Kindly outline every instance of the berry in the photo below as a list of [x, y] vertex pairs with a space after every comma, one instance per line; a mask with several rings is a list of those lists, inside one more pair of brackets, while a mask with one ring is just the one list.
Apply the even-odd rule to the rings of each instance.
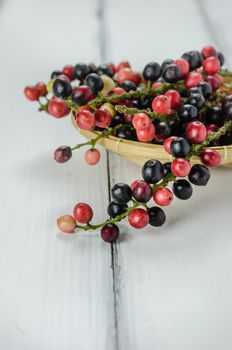
[[189, 181], [193, 184], [199, 186], [206, 186], [210, 178], [210, 173], [207, 167], [203, 165], [199, 164], [194, 164], [196, 165], [193, 165], [190, 172], [188, 176]]
[[[126, 92], [123, 88], [119, 87], [115, 87], [117, 88], [114, 88], [113, 93], [114, 94], [116, 95], [120, 95]], [[117, 100], [116, 101], [117, 103]]]
[[54, 155], [54, 159], [59, 163], [64, 163], [68, 161], [72, 156], [72, 152], [71, 147], [63, 145], [65, 146], [61, 146], [55, 150]]
[[121, 61], [116, 67], [116, 72], [120, 71], [122, 68], [130, 68], [131, 67], [129, 62], [127, 61]]
[[76, 87], [73, 91], [71, 97], [72, 102], [73, 102], [78, 105], [81, 106], [85, 105], [91, 98], [92, 97], [92, 93], [88, 86], [82, 85], [83, 86]]
[[107, 208], [107, 212], [110, 217], [114, 218], [124, 213], [124, 211], [125, 213], [128, 207], [127, 204], [118, 204], [117, 202], [113, 201], [110, 203], [109, 204]]
[[159, 188], [154, 192], [153, 197], [154, 200], [156, 204], [162, 206], [166, 206], [170, 205], [173, 199], [173, 194], [171, 190], [167, 188], [163, 187], [165, 188]]
[[193, 143], [197, 143], [197, 144], [201, 143], [206, 139], [207, 135], [207, 131], [205, 125], [199, 121], [195, 121], [188, 123], [185, 132], [186, 130], [186, 135], [189, 141], [190, 141]]
[[203, 62], [203, 58], [202, 54], [198, 51], [191, 51], [184, 53], [182, 56], [183, 59], [187, 60], [190, 66], [190, 70], [194, 70], [202, 66]]
[[225, 96], [222, 102], [222, 107], [225, 112], [227, 107], [227, 106], [232, 103], [232, 95], [227, 95], [229, 96]]
[[204, 150], [203, 150], [200, 156], [202, 163], [207, 166], [210, 167], [218, 166], [220, 164], [221, 160], [221, 156], [219, 152], [215, 150], [211, 149], [206, 149]]
[[101, 156], [100, 152], [96, 149], [90, 149], [86, 151], [85, 156], [85, 160], [88, 165], [94, 165], [98, 163], [100, 159]]
[[59, 70], [56, 70], [52, 72], [51, 75], [51, 79], [54, 79], [59, 76], [63, 74], [63, 72]]
[[71, 80], [75, 79], [74, 78], [74, 67], [71, 65], [67, 65], [63, 68], [63, 72], [62, 70], [63, 74], [64, 74]]
[[119, 114], [117, 115], [113, 118], [111, 123], [110, 125], [111, 127], [115, 127], [116, 125], [123, 124], [124, 122], [124, 117], [121, 115]]
[[185, 138], [181, 137], [177, 137], [171, 142], [170, 147], [170, 151], [173, 157], [178, 158], [184, 158], [188, 156], [191, 148], [189, 143]]
[[207, 137], [213, 132], [216, 132], [218, 130], [218, 126], [217, 126], [213, 124], [208, 124], [210, 125], [206, 125]]
[[165, 140], [163, 144], [165, 151], [169, 154], [171, 154], [170, 147], [171, 143], [175, 138], [176, 140], [176, 136], [172, 136], [166, 139]]
[[194, 93], [190, 95], [187, 100], [187, 103], [194, 106], [199, 110], [205, 105], [205, 100], [204, 96], [200, 93]]
[[57, 219], [57, 225], [60, 230], [65, 233], [74, 233], [76, 226], [76, 220], [70, 215], [64, 215]]
[[113, 199], [118, 203], [121, 204], [125, 204], [129, 202], [132, 198], [132, 192], [131, 187], [124, 183], [119, 183], [114, 185], [111, 191]]
[[143, 209], [139, 208], [135, 208], [128, 216], [128, 219], [131, 226], [137, 229], [141, 229], [145, 227], [149, 222], [149, 216], [147, 212]]
[[137, 129], [136, 132], [137, 137], [138, 141], [143, 142], [150, 142], [154, 139], [156, 135], [156, 131], [155, 126], [151, 123], [148, 129]]
[[152, 89], [157, 89], [161, 87], [163, 83], [158, 81], [156, 83], [155, 81], [152, 85]]
[[223, 112], [221, 107], [220, 107], [214, 106], [216, 107], [209, 108], [206, 113], [205, 118], [207, 124], [214, 124], [218, 126], [222, 126], [223, 125], [225, 120], [225, 116]]
[[168, 124], [171, 129], [171, 135], [174, 135], [179, 136], [183, 134], [184, 130], [183, 125], [179, 119], [174, 119], [176, 120], [172, 120], [168, 121]]
[[47, 89], [46, 84], [42, 82], [38, 82], [35, 87], [35, 88], [39, 90], [41, 98], [42, 96], [46, 96], [48, 92]]
[[127, 80], [125, 80], [121, 85], [122, 88], [127, 92], [131, 91], [135, 91], [137, 88], [136, 84], [134, 82]]
[[174, 64], [169, 64], [164, 70], [162, 76], [165, 81], [169, 83], [175, 83], [179, 81], [181, 79], [182, 75], [182, 71], [180, 67], [178, 65]]
[[111, 68], [111, 67], [106, 64], [101, 64], [103, 65], [100, 65], [97, 69], [98, 74], [101, 75], [106, 75], [110, 77], [114, 76], [113, 75], [113, 72]]
[[187, 95], [188, 97], [192, 95], [192, 94], [199, 93], [197, 94], [202, 94], [202, 91], [200, 87], [198, 86], [194, 87], [193, 87], [187, 90]]
[[117, 74], [117, 80], [119, 84], [123, 84], [126, 81], [130, 81], [135, 83], [136, 85], [140, 83], [141, 79], [141, 77], [138, 73], [134, 72], [129, 68], [122, 68]]
[[84, 203], [80, 203], [76, 204], [73, 210], [73, 215], [76, 221], [77, 221], [80, 223], [85, 224], [90, 222], [93, 216], [93, 211], [91, 207], [88, 204]]
[[203, 95], [206, 99], [210, 98], [213, 92], [213, 88], [212, 88], [211, 84], [210, 84], [205, 81], [201, 81], [203, 82], [200, 82], [198, 86], [202, 91]]
[[214, 76], [208, 75], [205, 80], [207, 82], [211, 85], [214, 91], [218, 89], [219, 88], [221, 84], [221, 80], [216, 76]]
[[99, 75], [95, 73], [91, 73], [86, 77], [85, 81], [85, 85], [86, 84], [93, 94], [96, 94], [103, 89], [104, 86], [103, 81]]
[[220, 62], [218, 58], [214, 57], [210, 57], [206, 58], [203, 64], [203, 68], [204, 72], [208, 75], [213, 75], [217, 73], [220, 69]]
[[97, 127], [103, 128], [107, 128], [110, 124], [112, 120], [112, 117], [109, 111], [105, 109], [98, 109], [97, 111], [96, 109], [94, 116], [95, 114], [95, 122]]
[[123, 139], [131, 140], [132, 141], [136, 141], [137, 139], [135, 130], [129, 125], [123, 125], [123, 126], [117, 129], [116, 133], [116, 137]]
[[178, 58], [180, 59], [176, 59], [173, 63], [180, 67], [181, 69], [181, 75], [182, 79], [184, 77], [188, 74], [190, 67], [188, 61], [182, 58]]
[[93, 113], [87, 110], [84, 110], [77, 113], [76, 118], [76, 122], [78, 127], [83, 130], [93, 130], [95, 127], [95, 117]]
[[195, 72], [191, 72], [186, 76], [185, 81], [185, 87], [189, 89], [190, 88], [197, 86], [202, 80], [203, 82], [203, 79], [202, 74]]
[[217, 56], [220, 62], [220, 64], [222, 67], [225, 61], [225, 59], [222, 53], [220, 51], [219, 53], [218, 51]]
[[149, 223], [151, 226], [158, 227], [162, 226], [165, 222], [166, 220], [166, 216], [164, 212], [161, 208], [157, 207], [152, 207], [148, 209], [149, 221]]
[[158, 95], [160, 96], [156, 96], [152, 102], [152, 107], [153, 111], [154, 111], [159, 114], [170, 114], [171, 112], [171, 102], [169, 98], [164, 95]]
[[74, 68], [74, 77], [79, 80], [82, 81], [86, 78], [87, 75], [91, 73], [91, 69], [90, 66], [84, 63], [81, 63], [77, 64]]
[[60, 76], [56, 78], [53, 84], [53, 91], [54, 95], [58, 98], [66, 98], [71, 95], [72, 92], [72, 88], [70, 83], [69, 80]]
[[104, 86], [102, 91], [101, 92], [105, 97], [109, 92], [113, 91], [115, 87], [115, 83], [109, 76], [105, 75], [101, 76], [101, 77], [103, 81]]
[[176, 108], [180, 106], [181, 102], [181, 97], [178, 91], [176, 90], [168, 90], [164, 95], [168, 98], [170, 99], [170, 107], [172, 108]]
[[191, 167], [190, 162], [183, 158], [177, 158], [175, 159], [174, 159], [171, 165], [171, 168], [172, 172], [175, 176], [182, 177], [186, 177], [189, 173], [191, 169]]
[[137, 113], [139, 114], [135, 114], [132, 120], [132, 123], [135, 129], [143, 130], [147, 130], [150, 126], [151, 125], [151, 121], [148, 116], [144, 113]]
[[135, 200], [142, 203], [147, 203], [150, 199], [152, 196], [152, 189], [150, 185], [146, 182], [142, 180], [137, 180], [135, 184], [134, 185], [132, 184], [133, 189], [132, 193]]
[[67, 104], [65, 100], [53, 98], [49, 103], [48, 108], [48, 113], [57, 118], [61, 118], [69, 114], [69, 109]]
[[171, 162], [165, 162], [167, 163], [163, 163], [164, 173], [164, 177], [166, 177], [169, 173], [170, 175], [172, 171], [171, 170]]
[[192, 195], [193, 190], [191, 184], [186, 180], [182, 179], [174, 182], [173, 187], [173, 192], [177, 198], [182, 199], [180, 200], [185, 200], [189, 199]]
[[166, 67], [170, 65], [174, 62], [173, 59], [168, 58], [166, 59], [162, 62], [161, 69], [162, 73]]
[[155, 81], [160, 77], [161, 73], [161, 68], [159, 64], [155, 62], [149, 62], [144, 68], [143, 73], [143, 77], [145, 80], [154, 82]]
[[27, 99], [31, 101], [35, 101], [39, 99], [40, 95], [40, 90], [38, 88], [31, 86], [29, 86], [24, 89], [24, 93]]
[[225, 108], [225, 115], [226, 119], [231, 120], [232, 118], [232, 103], [228, 103], [226, 107]]
[[202, 48], [201, 53], [204, 58], [210, 57], [211, 56], [215, 56], [215, 57], [217, 56], [217, 52], [215, 48], [211, 46], [206, 46]]
[[148, 160], [144, 165], [142, 169], [142, 176], [145, 181], [151, 184], [153, 184], [157, 183], [163, 178], [164, 174], [164, 170], [162, 165], [160, 161], [156, 160]]
[[116, 69], [115, 65], [111, 62], [106, 64], [108, 65], [106, 66], [110, 67], [114, 75], [116, 73]]
[[106, 225], [102, 227], [101, 232], [101, 236], [104, 241], [108, 243], [112, 243], [116, 241], [118, 239], [119, 235], [119, 228], [114, 224], [106, 224]]
[[188, 104], [184, 104], [179, 108], [178, 113], [179, 117], [182, 123], [184, 124], [188, 122], [190, 122], [196, 119], [198, 115], [198, 111], [196, 107], [192, 105]]
[[171, 129], [167, 122], [166, 122], [162, 121], [164, 122], [159, 122], [155, 127], [156, 132], [155, 135], [155, 139], [159, 142], [163, 142], [166, 138], [170, 136], [171, 132]]

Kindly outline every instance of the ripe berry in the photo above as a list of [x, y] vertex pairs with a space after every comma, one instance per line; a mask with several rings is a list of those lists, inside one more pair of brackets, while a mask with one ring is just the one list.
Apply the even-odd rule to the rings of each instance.
[[214, 124], [218, 126], [222, 126], [223, 125], [225, 120], [225, 116], [223, 112], [221, 107], [220, 107], [214, 106], [216, 107], [209, 108], [206, 113], [205, 118], [207, 124]]
[[192, 105], [188, 104], [184, 104], [179, 108], [178, 113], [180, 119], [183, 124], [190, 122], [196, 119], [198, 115], [198, 111], [196, 107]]
[[203, 64], [203, 69], [205, 73], [209, 75], [213, 75], [217, 73], [220, 69], [220, 62], [218, 58], [214, 57], [210, 57], [206, 58]]
[[93, 113], [87, 110], [82, 110], [84, 111], [80, 111], [76, 116], [76, 122], [78, 127], [83, 130], [93, 130], [95, 127], [95, 117]]
[[175, 176], [182, 177], [186, 177], [189, 173], [191, 169], [191, 167], [190, 162], [183, 158], [177, 158], [175, 159], [174, 159], [171, 165], [171, 168], [172, 172]]
[[154, 192], [153, 197], [154, 200], [156, 204], [162, 206], [166, 206], [170, 205], [173, 199], [173, 194], [171, 190], [167, 188], [163, 187], [165, 188], [159, 188]]
[[135, 129], [146, 130], [150, 127], [151, 123], [151, 121], [149, 117], [144, 113], [137, 113], [139, 114], [135, 114], [132, 120], [132, 123]]
[[132, 184], [133, 189], [132, 191], [134, 199], [139, 202], [143, 203], [147, 203], [150, 199], [152, 196], [152, 189], [150, 185], [146, 182], [142, 180], [137, 180], [135, 184], [134, 185]]
[[222, 67], [225, 61], [225, 59], [222, 53], [220, 51], [219, 53], [218, 51], [217, 56], [220, 62], [220, 63]]
[[140, 83], [141, 79], [141, 77], [138, 73], [134, 72], [129, 68], [122, 68], [122, 69], [118, 71], [117, 76], [117, 80], [120, 85], [124, 83], [126, 81], [130, 81], [135, 83], [136, 85]]
[[173, 63], [177, 65], [181, 68], [181, 76], [182, 78], [186, 76], [188, 74], [190, 67], [188, 61], [182, 58], [178, 58], [180, 59], [176, 59]]
[[60, 230], [65, 233], [74, 233], [76, 226], [76, 220], [70, 215], [64, 215], [57, 219], [57, 225]]
[[85, 156], [85, 160], [88, 165], [94, 165], [98, 163], [100, 159], [101, 156], [100, 152], [96, 149], [90, 149], [86, 151]]
[[110, 124], [112, 120], [112, 117], [109, 111], [105, 109], [97, 109], [95, 112], [95, 122], [97, 127], [103, 128], [107, 128]]
[[76, 87], [73, 91], [71, 96], [72, 102], [73, 102], [78, 105], [81, 106], [85, 105], [91, 98], [92, 97], [92, 93], [88, 86], [82, 85], [83, 86]]
[[95, 73], [91, 73], [86, 77], [85, 82], [86, 84], [89, 88], [93, 94], [96, 94], [103, 89], [104, 83], [103, 85], [103, 81], [99, 75]]
[[170, 65], [174, 62], [173, 59], [168, 58], [166, 59], [162, 62], [161, 69], [162, 73], [166, 67]]
[[54, 159], [59, 163], [64, 163], [68, 161], [72, 156], [72, 152], [71, 147], [63, 145], [65, 146], [61, 146], [55, 150], [54, 155]]
[[123, 125], [123, 126], [117, 129], [115, 136], [122, 139], [128, 139], [126, 140], [136, 141], [137, 139], [135, 130], [129, 125]]
[[155, 135], [155, 139], [159, 142], [163, 142], [166, 138], [170, 136], [171, 132], [171, 129], [167, 122], [166, 122], [162, 121], [164, 122], [159, 122], [155, 127], [156, 132]]
[[164, 177], [166, 177], [169, 173], [170, 175], [172, 171], [171, 170], [171, 162], [165, 162], [167, 163], [163, 163], [164, 173]]
[[195, 72], [191, 72], [186, 76], [185, 81], [185, 87], [189, 89], [190, 88], [197, 86], [202, 80], [203, 82], [203, 79], [202, 74]]
[[106, 225], [102, 227], [101, 232], [101, 236], [104, 241], [108, 243], [112, 243], [116, 241], [118, 239], [119, 235], [119, 228], [114, 224], [106, 224]]
[[122, 115], [118, 114], [112, 119], [110, 126], [112, 127], [116, 127], [114, 126], [122, 124], [124, 123], [124, 117]]
[[38, 82], [35, 87], [39, 90], [41, 98], [42, 96], [46, 96], [47, 92], [48, 93], [47, 89], [46, 84], [42, 82]]
[[181, 102], [181, 97], [178, 91], [176, 90], [168, 90], [164, 95], [168, 98], [170, 99], [170, 107], [172, 108], [176, 108], [180, 106]]
[[57, 118], [61, 118], [69, 114], [69, 109], [67, 104], [65, 100], [53, 98], [49, 103], [48, 108], [48, 113]]
[[178, 158], [184, 158], [188, 156], [191, 148], [189, 143], [185, 138], [181, 137], [177, 137], [171, 142], [170, 147], [170, 151], [173, 157]]
[[208, 75], [205, 79], [205, 81], [209, 83], [212, 87], [214, 91], [218, 89], [219, 88], [221, 84], [221, 80], [216, 76], [214, 76]]
[[218, 130], [218, 126], [217, 126], [213, 124], [208, 124], [210, 125], [206, 125], [207, 137], [213, 132], [216, 132]]
[[203, 82], [200, 82], [198, 86], [202, 91], [203, 95], [206, 99], [210, 98], [213, 92], [213, 88], [212, 88], [211, 84], [210, 84], [205, 81], [201, 81]]
[[113, 201], [110, 203], [109, 204], [107, 208], [107, 212], [110, 217], [114, 218], [122, 214], [126, 211], [128, 207], [127, 204], [118, 204], [117, 202]]
[[143, 142], [150, 142], [154, 139], [156, 135], [156, 131], [155, 126], [151, 123], [149, 127], [146, 129], [137, 129], [136, 132], [137, 137], [138, 141]]
[[119, 183], [114, 185], [111, 191], [113, 199], [118, 203], [121, 204], [125, 204], [129, 202], [131, 200], [132, 196], [132, 192], [131, 187], [124, 183]]
[[193, 192], [191, 184], [186, 180], [182, 179], [175, 181], [173, 185], [173, 192], [177, 198], [182, 199], [180, 200], [185, 200], [189, 199], [192, 195]]
[[62, 70], [63, 74], [64, 74], [71, 80], [75, 79], [74, 78], [74, 67], [71, 65], [67, 65], [63, 68], [63, 72]]
[[205, 99], [203, 95], [200, 93], [194, 93], [190, 95], [187, 100], [187, 103], [194, 106], [199, 110], [203, 107], [204, 107], [205, 103]]
[[90, 222], [93, 216], [93, 211], [91, 207], [88, 204], [84, 203], [80, 203], [76, 204], [73, 210], [73, 215], [77, 222], [78, 221], [80, 223], [85, 224]]
[[40, 95], [40, 90], [38, 88], [31, 86], [29, 86], [24, 89], [24, 93], [27, 99], [31, 101], [35, 101], [39, 99]]
[[151, 226], [158, 227], [162, 226], [165, 222], [166, 220], [166, 216], [164, 212], [161, 208], [157, 207], [152, 207], [148, 209], [149, 221], [149, 223]]
[[203, 63], [203, 57], [199, 51], [189, 51], [185, 53], [182, 56], [183, 59], [187, 60], [190, 66], [190, 70], [194, 70], [200, 67]]
[[153, 184], [157, 183], [162, 179], [164, 175], [164, 171], [163, 166], [160, 161], [156, 160], [149, 160], [143, 165], [142, 172], [142, 176], [145, 181], [151, 184]]
[[215, 48], [211, 46], [206, 46], [202, 48], [201, 53], [204, 58], [210, 57], [211, 56], [215, 56], [215, 57], [217, 56], [217, 52]]
[[203, 164], [209, 167], [219, 166], [218, 165], [220, 164], [221, 160], [221, 156], [219, 152], [215, 150], [211, 149], [206, 149], [201, 153], [200, 157]]
[[187, 95], [188, 97], [191, 96], [191, 95], [196, 93], [199, 94], [203, 95], [201, 88], [198, 86], [194, 87], [191, 88], [186, 90], [187, 91]]
[[131, 81], [127, 80], [125, 80], [121, 85], [122, 88], [127, 92], [132, 91], [136, 91], [137, 87], [135, 83]]
[[190, 172], [188, 176], [189, 181], [193, 184], [194, 184], [198, 186], [206, 186], [210, 178], [210, 173], [207, 167], [203, 165], [199, 164], [194, 164], [196, 165], [193, 165]]
[[131, 226], [137, 229], [141, 229], [145, 227], [149, 222], [149, 216], [147, 212], [143, 209], [139, 208], [135, 208], [128, 216], [128, 219]]
[[156, 62], [149, 62], [144, 68], [143, 72], [143, 76], [145, 80], [154, 82], [155, 81], [160, 77], [161, 73], [161, 69], [160, 65]]
[[53, 84], [53, 91], [54, 95], [58, 98], [66, 98], [71, 95], [72, 92], [72, 88], [70, 83], [69, 80], [60, 76], [56, 78]]
[[155, 97], [153, 101], [152, 102], [152, 107], [153, 111], [154, 111], [159, 114], [170, 114], [171, 112], [171, 102], [169, 98], [164, 95], [160, 95], [156, 97]]
[[196, 121], [188, 123], [185, 132], [186, 130], [186, 135], [189, 141], [190, 141], [193, 143], [197, 143], [197, 144], [201, 143], [206, 139], [207, 135], [207, 131], [205, 125], [199, 121]]
[[225, 108], [225, 113], [224, 111], [226, 119], [231, 120], [232, 118], [232, 103], [228, 103], [226, 107]]
[[182, 75], [182, 71], [180, 67], [178, 65], [174, 64], [169, 64], [164, 70], [162, 76], [165, 81], [169, 83], [175, 83], [179, 81], [181, 79]]
[[52, 72], [51, 75], [51, 79], [54, 79], [59, 76], [63, 74], [63, 72], [59, 70], [56, 70]]
[[106, 75], [110, 77], [114, 76], [113, 75], [113, 72], [111, 68], [111, 67], [106, 64], [101, 64], [103, 65], [100, 65], [97, 69], [98, 74], [101, 75]]
[[172, 136], [166, 139], [165, 140], [163, 144], [165, 151], [169, 154], [171, 154], [170, 147], [172, 141], [177, 138], [176, 136]]
[[91, 69], [90, 66], [84, 63], [81, 63], [77, 64], [74, 68], [74, 77], [79, 80], [82, 81], [84, 80], [87, 75], [91, 73]]

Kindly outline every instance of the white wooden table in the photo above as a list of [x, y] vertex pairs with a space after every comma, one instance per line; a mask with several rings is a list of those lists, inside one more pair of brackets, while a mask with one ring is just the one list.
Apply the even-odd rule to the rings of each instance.
[[228, 67], [232, 61], [231, 26], [231, 5], [230, 1], [190, 0], [165, 1], [149, 0], [68, 0], [1, 0], [0, 5], [0, 52], [1, 72], [0, 85], [1, 115], [0, 187], [0, 349], [7, 350], [187, 350], [228, 350], [232, 348], [232, 245], [231, 212], [232, 201], [231, 170], [219, 169], [212, 171], [212, 178], [207, 188], [194, 189], [194, 197], [186, 203], [178, 201], [167, 210], [168, 222], [162, 229], [131, 230], [126, 223], [121, 225], [122, 237], [120, 242], [112, 246], [104, 243], [97, 232], [65, 236], [58, 233], [55, 223], [57, 217], [64, 213], [70, 213], [74, 204], [80, 201], [88, 202], [95, 208], [95, 222], [105, 219], [108, 199], [108, 181], [112, 185], [119, 181], [129, 183], [140, 176], [140, 168], [114, 155], [109, 154], [110, 174], [107, 174], [106, 152], [102, 150], [101, 165], [91, 168], [84, 164], [82, 150], [76, 153], [70, 162], [61, 167], [53, 161], [53, 149], [62, 144], [72, 145], [82, 140], [68, 119], [57, 120], [37, 112], [36, 106], [25, 101], [22, 91], [25, 85], [47, 79], [51, 71], [68, 63], [117, 61], [127, 58], [139, 70], [148, 61], [180, 56], [184, 51], [212, 44], [225, 53]]

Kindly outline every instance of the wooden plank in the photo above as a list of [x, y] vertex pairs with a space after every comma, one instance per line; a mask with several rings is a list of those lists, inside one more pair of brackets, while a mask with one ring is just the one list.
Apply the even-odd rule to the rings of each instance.
[[68, 3], [53, 1], [36, 1], [23, 0], [5, 2], [1, 12], [0, 33], [1, 61], [2, 66], [1, 81], [1, 150], [0, 154], [1, 166], [1, 189], [0, 210], [1, 214], [0, 249], [0, 348], [6, 350], [48, 349], [65, 350], [79, 349], [84, 350], [115, 348], [114, 309], [112, 289], [111, 254], [111, 247], [102, 242], [98, 232], [65, 236], [59, 234], [54, 223], [58, 215], [71, 212], [74, 204], [80, 201], [89, 202], [94, 208], [96, 222], [102, 221], [106, 214], [102, 208], [106, 207], [108, 199], [107, 191], [106, 158], [103, 151], [100, 165], [92, 168], [86, 166], [83, 160], [84, 151], [77, 152], [71, 161], [64, 166], [60, 166], [53, 161], [53, 149], [62, 144], [75, 144], [83, 139], [72, 126], [69, 119], [56, 120], [46, 115], [38, 115], [35, 106], [24, 99], [22, 91], [25, 84], [47, 79], [51, 71], [68, 63], [83, 61], [99, 61], [98, 36], [97, 3], [90, 0], [84, 2], [73, 0]]
[[[123, 233], [121, 242], [115, 246], [115, 269], [116, 299], [118, 322], [119, 349], [155, 349], [163, 350], [176, 349], [180, 350], [188, 349], [213, 350], [230, 348], [232, 344], [230, 325], [232, 321], [231, 298], [232, 280], [229, 268], [232, 257], [232, 243], [230, 231], [230, 212], [232, 189], [228, 184], [232, 175], [228, 169], [212, 170], [212, 178], [207, 188], [194, 188], [194, 197], [186, 203], [176, 200], [172, 207], [166, 209], [168, 221], [165, 227], [158, 229], [148, 228], [142, 232], [130, 229], [126, 223], [121, 226]], [[179, 57], [184, 51], [202, 47], [207, 44], [216, 44], [215, 39], [208, 30], [197, 3], [193, 1], [163, 2], [146, 1], [141, 3], [130, 0], [120, 1], [109, 1], [107, 17], [109, 29], [108, 59], [116, 61], [127, 58], [137, 70], [142, 68], [145, 63], [151, 60], [161, 61], [168, 57]], [[119, 181], [129, 183], [137, 178], [141, 178], [140, 168], [117, 156], [111, 154], [110, 159], [112, 184]]]

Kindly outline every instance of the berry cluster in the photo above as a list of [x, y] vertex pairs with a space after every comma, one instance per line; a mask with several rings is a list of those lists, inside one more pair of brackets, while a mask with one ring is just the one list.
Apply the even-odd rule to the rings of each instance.
[[[107, 211], [110, 218], [103, 224], [91, 225], [93, 211], [88, 204], [80, 203], [75, 206], [73, 216], [65, 215], [58, 219], [58, 226], [63, 232], [72, 233], [76, 228], [85, 230], [101, 228], [101, 237], [108, 242], [114, 242], [120, 234], [116, 223], [127, 217], [130, 225], [135, 228], [142, 228], [149, 224], [156, 227], [162, 226], [166, 219], [165, 212], [160, 208], [170, 205], [175, 197], [185, 201], [192, 196], [193, 190], [192, 185], [204, 186], [208, 183], [210, 176], [208, 168], [219, 165], [221, 161], [220, 153], [207, 146], [232, 145], [232, 85], [230, 81], [232, 73], [221, 68], [224, 63], [224, 56], [212, 46], [206, 46], [200, 51], [195, 50], [186, 52], [178, 59], [166, 59], [160, 64], [153, 61], [147, 64], [141, 73], [135, 72], [127, 61], [120, 62], [116, 67], [113, 63], [99, 65], [80, 63], [74, 66], [68, 65], [61, 70], [54, 71], [48, 84], [41, 83], [26, 87], [24, 91], [27, 98], [32, 101], [38, 101], [40, 105], [39, 110], [45, 111], [56, 118], [65, 117], [71, 112], [78, 127], [83, 130], [95, 130], [100, 133], [93, 139], [73, 147], [61, 146], [54, 151], [54, 159], [61, 164], [72, 158], [73, 151], [84, 146], [90, 146], [85, 155], [86, 162], [92, 166], [100, 161], [100, 153], [95, 147], [99, 139], [113, 135], [122, 139], [155, 144], [161, 144], [173, 160], [163, 164], [158, 160], [150, 160], [145, 163], [142, 170], [142, 179], [134, 181], [130, 186], [119, 182], [112, 189], [112, 201], [108, 206]], [[190, 165], [191, 156], [199, 156], [199, 164]], [[149, 205], [151, 200], [155, 206]], [[172, 187], [168, 186], [172, 181]]]

